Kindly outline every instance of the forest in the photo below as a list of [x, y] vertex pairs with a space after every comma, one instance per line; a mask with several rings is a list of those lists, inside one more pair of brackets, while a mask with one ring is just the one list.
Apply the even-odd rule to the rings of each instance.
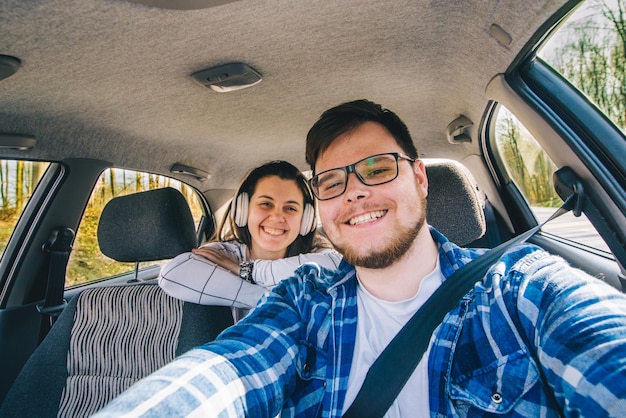
[[[107, 169], [99, 178], [85, 211], [74, 242], [66, 276], [66, 286], [82, 283], [134, 270], [134, 263], [121, 263], [104, 256], [100, 251], [97, 241], [97, 227], [100, 215], [107, 202], [114, 197], [164, 187], [172, 187], [180, 190], [190, 204], [195, 221], [201, 216], [200, 204], [195, 193], [191, 188], [176, 180], [167, 177], [121, 169]], [[23, 209], [40, 179], [48, 167], [50, 163], [7, 160], [0, 160], [0, 247], [3, 251]]]
[[[596, 1], [586, 1], [578, 12], [561, 27], [538, 55], [577, 88], [624, 132], [626, 128], [626, 18], [625, 0]], [[561, 203], [552, 186], [552, 174], [556, 168], [545, 153], [541, 152], [534, 139], [514, 117], [504, 110], [504, 116], [498, 119], [497, 132], [498, 146], [502, 151], [510, 175], [532, 206], [558, 207]]]

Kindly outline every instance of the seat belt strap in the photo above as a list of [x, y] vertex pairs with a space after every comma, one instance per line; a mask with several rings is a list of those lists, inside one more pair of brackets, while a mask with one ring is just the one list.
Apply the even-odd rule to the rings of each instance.
[[60, 227], [53, 230], [49, 238], [42, 246], [42, 250], [50, 254], [49, 259], [49, 269], [47, 285], [45, 297], [43, 303], [37, 305], [38, 311], [44, 315], [50, 316], [50, 325], [52, 325], [67, 303], [63, 298], [65, 281], [65, 275], [68, 261], [75, 235], [74, 231], [70, 228], [66, 227]]
[[381, 417], [385, 414], [412, 374], [429, 345], [430, 339], [435, 329], [460, 300], [504, 253], [514, 245], [522, 243], [539, 231], [544, 224], [574, 208], [579, 197], [573, 193], [551, 217], [539, 225], [499, 245], [458, 269], [446, 280], [411, 318], [392, 340], [370, 367], [363, 384], [354, 401], [343, 416], [345, 418]]

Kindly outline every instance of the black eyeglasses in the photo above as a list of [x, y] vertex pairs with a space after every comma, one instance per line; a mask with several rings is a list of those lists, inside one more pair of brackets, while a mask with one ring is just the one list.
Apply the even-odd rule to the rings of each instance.
[[416, 160], [400, 153], [385, 153], [370, 156], [354, 163], [344, 167], [331, 169], [320, 173], [311, 178], [310, 182], [311, 188], [315, 196], [320, 200], [330, 200], [343, 194], [347, 187], [348, 177], [350, 173], [355, 173], [358, 179], [364, 184], [370, 186], [378, 185], [390, 182], [397, 178], [398, 174], [398, 159], [401, 158], [414, 163]]

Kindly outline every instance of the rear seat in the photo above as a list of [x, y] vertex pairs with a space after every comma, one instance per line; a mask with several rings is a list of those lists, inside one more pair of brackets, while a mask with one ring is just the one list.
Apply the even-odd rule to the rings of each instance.
[[[233, 323], [232, 313], [229, 307], [204, 306], [183, 302], [167, 295], [155, 284], [140, 283], [87, 289], [74, 298], [61, 315], [49, 333], [25, 365], [7, 395], [0, 411], [2, 417], [26, 417], [89, 416], [136, 381], [171, 361], [177, 355], [213, 339], [225, 328]], [[113, 259], [126, 262], [149, 261], [171, 258], [196, 246], [194, 223], [185, 198], [176, 189], [164, 188], [116, 198], [110, 201], [103, 211], [99, 226], [98, 237], [102, 252]]]

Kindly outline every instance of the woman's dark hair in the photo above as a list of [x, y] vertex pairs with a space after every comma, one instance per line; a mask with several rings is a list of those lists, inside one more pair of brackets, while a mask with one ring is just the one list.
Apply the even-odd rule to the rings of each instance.
[[320, 154], [324, 152], [336, 138], [357, 128], [367, 122], [375, 122], [385, 127], [393, 137], [407, 156], [418, 159], [417, 151], [407, 127], [401, 119], [393, 112], [380, 106], [380, 105], [367, 100], [356, 100], [339, 105], [324, 112], [308, 133], [306, 141], [306, 161], [315, 173], [315, 164]]
[[[309, 204], [315, 209], [315, 202], [307, 180], [303, 174], [293, 165], [285, 161], [270, 161], [250, 171], [246, 177], [242, 181], [233, 198], [236, 199], [240, 194], [246, 192], [250, 198], [254, 193], [258, 182], [262, 179], [271, 176], [276, 176], [284, 180], [290, 180], [295, 181], [303, 195], [303, 201], [304, 205]], [[220, 241], [236, 240], [251, 248], [252, 240], [247, 225], [243, 227], [237, 226], [230, 215], [231, 209], [230, 204], [213, 238]], [[318, 241], [316, 240], [316, 227], [313, 231], [304, 236], [298, 234], [297, 238], [288, 246], [286, 254], [287, 257], [310, 252], [314, 249], [314, 244]]]

